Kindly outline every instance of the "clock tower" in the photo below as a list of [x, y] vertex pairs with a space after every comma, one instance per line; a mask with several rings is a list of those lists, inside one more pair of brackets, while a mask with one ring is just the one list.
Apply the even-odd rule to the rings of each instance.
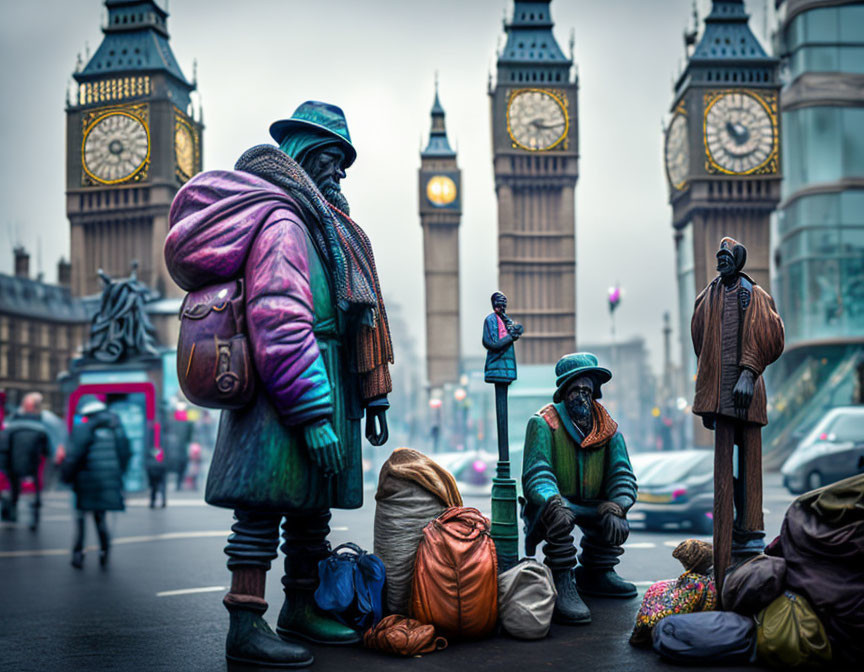
[[190, 97], [196, 83], [187, 81], [170, 48], [166, 21], [167, 13], [152, 0], [106, 0], [107, 18], [102, 42], [88, 63], [74, 73], [78, 93], [67, 104], [67, 214], [71, 228], [72, 293], [79, 296], [93, 294], [102, 289], [96, 270], [100, 268], [113, 277], [127, 277], [132, 260], [138, 261], [138, 278], [165, 298], [179, 297], [181, 292], [170, 279], [164, 264], [162, 248], [168, 230], [168, 213], [173, 197], [182, 184], [201, 169], [201, 118], [193, 118]]
[[506, 43], [498, 55], [495, 83], [489, 87], [492, 128], [493, 165], [498, 206], [498, 240], [499, 288], [509, 299], [508, 313], [526, 329], [519, 343], [519, 364], [554, 364], [563, 355], [576, 350], [576, 298], [575, 189], [578, 176], [578, 79], [571, 75], [573, 62], [561, 50], [555, 38], [549, 0], [531, 1], [515, 0], [512, 19], [505, 23]]
[[459, 228], [461, 217], [461, 172], [457, 166], [456, 152], [452, 150], [447, 138], [445, 123], [445, 113], [439, 99], [436, 80], [435, 97], [431, 112], [431, 129], [428, 144], [421, 154], [421, 165], [419, 171], [419, 212], [423, 236], [426, 318], [426, 342], [427, 380], [431, 389], [441, 388], [445, 383], [457, 383], [461, 372], [459, 278]]
[[721, 238], [729, 235], [747, 247], [747, 273], [764, 288], [769, 291], [770, 249], [770, 217], [779, 201], [781, 176], [778, 106], [779, 83], [777, 58], [769, 57], [750, 30], [743, 0], [713, 0], [711, 12], [706, 18], [703, 33], [688, 60], [686, 68], [676, 82], [670, 120], [665, 132], [665, 161], [675, 240], [683, 375], [688, 398], [692, 398], [696, 362], [690, 341], [690, 323], [695, 296], [716, 276], [716, 254]]

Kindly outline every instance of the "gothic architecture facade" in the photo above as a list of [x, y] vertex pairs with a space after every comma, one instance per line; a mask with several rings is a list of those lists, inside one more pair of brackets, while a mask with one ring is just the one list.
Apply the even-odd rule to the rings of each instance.
[[696, 361], [690, 339], [690, 323], [695, 296], [716, 276], [716, 254], [721, 238], [729, 235], [744, 244], [748, 251], [747, 271], [756, 282], [770, 292], [770, 218], [780, 198], [781, 181], [778, 59], [768, 55], [750, 30], [743, 0], [713, 0], [711, 13], [706, 17], [702, 34], [675, 85], [670, 121], [665, 132], [665, 159], [676, 251], [683, 384], [687, 399], [692, 397]]
[[576, 278], [575, 189], [578, 176], [578, 80], [573, 72], [573, 59], [564, 55], [554, 36], [549, 0], [515, 1], [512, 18], [505, 23], [506, 42], [498, 55], [495, 81], [489, 87], [492, 128], [493, 165], [498, 206], [498, 287], [509, 299], [508, 313], [526, 329], [519, 343], [519, 364], [554, 364], [562, 355], [576, 350]]
[[[180, 297], [181, 292], [170, 279], [164, 264], [162, 249], [167, 232], [169, 207], [179, 187], [202, 168], [201, 115], [193, 116], [190, 95], [196, 85], [184, 76], [170, 48], [166, 12], [152, 0], [106, 0], [107, 16], [103, 41], [84, 67], [73, 74], [78, 90], [67, 106], [67, 213], [71, 229], [71, 292], [77, 296], [93, 294], [102, 288], [96, 269], [102, 269], [111, 277], [126, 277], [134, 260], [138, 262], [138, 278], [165, 298]], [[164, 343], [171, 341], [172, 315], [155, 316]]]
[[419, 212], [423, 235], [426, 323], [426, 375], [430, 389], [437, 389], [448, 383], [457, 383], [461, 372], [459, 272], [459, 228], [461, 217], [461, 172], [458, 167], [456, 155], [448, 141], [445, 123], [445, 112], [440, 102], [436, 85], [435, 99], [431, 112], [431, 129], [428, 144], [420, 154], [421, 164], [419, 171]]

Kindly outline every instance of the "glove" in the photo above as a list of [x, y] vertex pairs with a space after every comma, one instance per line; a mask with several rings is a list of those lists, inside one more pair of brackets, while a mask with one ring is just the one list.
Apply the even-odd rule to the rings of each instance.
[[365, 435], [368, 441], [374, 446], [380, 446], [385, 444], [389, 437], [389, 433], [386, 416], [386, 411], [390, 408], [386, 396], [374, 399], [368, 402], [366, 409]]
[[340, 472], [344, 466], [344, 449], [329, 420], [323, 420], [304, 427], [304, 436], [310, 458], [326, 475], [332, 475]]
[[547, 532], [550, 536], [567, 536], [573, 529], [576, 522], [576, 516], [564, 503], [562, 499], [559, 495], [555, 495], [547, 501], [541, 517], [541, 522]]
[[743, 368], [740, 374], [732, 393], [734, 407], [738, 418], [746, 419], [748, 409], [754, 395], [755, 383], [755, 375], [753, 371], [747, 368]]
[[630, 528], [623, 509], [620, 505], [614, 502], [602, 502], [598, 507], [598, 512], [601, 516], [600, 523], [600, 528], [604, 539], [610, 544], [614, 546], [620, 546], [625, 542], [629, 535]]

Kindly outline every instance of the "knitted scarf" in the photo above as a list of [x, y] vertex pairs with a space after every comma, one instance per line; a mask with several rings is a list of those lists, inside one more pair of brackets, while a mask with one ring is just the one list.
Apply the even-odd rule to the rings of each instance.
[[297, 162], [280, 150], [270, 145], [259, 145], [247, 150], [237, 161], [235, 169], [256, 175], [284, 189], [311, 216], [306, 219], [307, 227], [334, 281], [338, 306], [342, 312], [360, 314], [359, 326], [355, 331], [355, 367], [361, 378], [361, 394], [367, 400], [387, 394], [393, 389], [388, 367], [394, 360], [388, 320], [382, 296], [371, 244], [365, 232], [349, 217], [327, 202], [313, 181]]

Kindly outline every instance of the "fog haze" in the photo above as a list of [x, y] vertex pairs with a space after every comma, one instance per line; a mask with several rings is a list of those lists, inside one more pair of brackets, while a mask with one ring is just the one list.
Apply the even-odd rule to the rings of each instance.
[[[496, 210], [491, 158], [487, 81], [502, 34], [502, 16], [513, 9], [508, 0], [380, 0], [282, 1], [172, 0], [168, 6], [172, 49], [189, 80], [194, 58], [205, 125], [203, 152], [204, 170], [229, 168], [247, 147], [270, 140], [267, 130], [272, 121], [289, 116], [298, 104], [310, 98], [336, 103], [344, 109], [359, 156], [342, 185], [354, 215], [372, 238], [385, 296], [401, 306], [421, 355], [424, 341], [422, 248], [416, 196], [420, 146], [427, 138], [436, 69], [450, 138], [463, 172], [463, 216], [461, 232], [463, 353], [480, 354], [480, 328], [497, 281]], [[671, 83], [684, 61], [682, 34], [691, 21], [691, 0], [554, 0], [551, 6], [557, 40], [566, 54], [571, 27], [575, 35], [575, 58], [579, 72], [580, 178], [576, 189], [578, 333], [580, 343], [609, 340], [610, 324], [605, 298], [608, 287], [619, 282], [625, 291], [617, 316], [617, 338], [646, 337], [655, 370], [660, 368], [662, 312], [676, 312], [673, 242], [663, 165], [661, 124], [671, 101]], [[79, 53], [98, 48], [105, 14], [102, 0], [1, 1], [0, 6], [0, 89], [4, 93], [0, 119], [4, 157], [0, 169], [0, 272], [12, 272], [12, 244], [23, 243], [50, 282], [56, 279], [56, 260], [68, 255], [69, 229], [65, 214], [65, 94]], [[764, 45], [765, 1], [747, 2], [752, 28]], [[708, 0], [698, 1], [701, 18], [711, 6]]]

